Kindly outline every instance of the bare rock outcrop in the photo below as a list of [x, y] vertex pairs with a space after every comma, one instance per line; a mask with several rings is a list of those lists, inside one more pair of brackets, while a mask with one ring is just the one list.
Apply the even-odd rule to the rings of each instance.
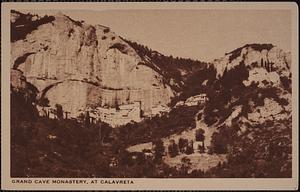
[[[229, 53], [225, 54], [225, 56], [221, 58], [214, 61], [214, 65], [217, 71], [217, 76], [223, 76], [224, 72], [232, 69], [237, 66], [241, 64], [241, 61], [250, 71], [251, 75], [249, 75], [251, 83], [253, 81], [261, 82], [265, 80], [277, 83], [279, 77], [285, 76], [290, 78], [291, 74], [290, 70], [291, 66], [291, 56], [290, 52], [285, 52], [281, 49], [271, 44], [248, 44], [244, 46], [233, 51]], [[273, 74], [268, 72], [275, 72], [279, 75]], [[259, 70], [256, 68], [262, 68]]]
[[[213, 143], [223, 142], [221, 138], [226, 137], [226, 133], [232, 135], [236, 132], [238, 136], [251, 132], [253, 127], [263, 127], [268, 126], [268, 122], [280, 124], [291, 119], [292, 100], [291, 79], [292, 75], [291, 56], [290, 52], [285, 52], [281, 49], [271, 44], [249, 44], [242, 47], [238, 48], [227, 54], [223, 57], [214, 61], [214, 66], [217, 72], [217, 82], [215, 87], [220, 88], [212, 96], [216, 98], [211, 98], [212, 102], [208, 103], [205, 109], [204, 120], [211, 130], [216, 130]], [[207, 143], [208, 146], [212, 143]]]
[[[163, 77], [148, 66], [144, 65], [143, 60], [132, 47], [127, 44], [124, 40], [113, 32], [107, 27], [99, 25], [93, 26], [83, 22], [75, 21], [60, 13], [47, 21], [35, 26], [33, 30], [26, 34], [23, 39], [19, 39], [11, 43], [11, 68], [22, 71], [28, 82], [36, 86], [39, 92], [39, 97], [47, 97], [51, 106], [57, 104], [61, 104], [64, 110], [71, 112], [75, 117], [79, 110], [84, 111], [87, 107], [99, 106], [111, 108], [119, 105], [132, 103], [137, 101], [141, 102], [141, 109], [146, 116], [151, 114], [151, 108], [163, 104], [168, 104], [171, 98], [174, 94], [173, 90], [163, 82]], [[12, 25], [20, 20], [24, 15], [14, 12], [11, 21]], [[31, 28], [27, 25], [32, 25], [35, 21], [27, 21], [26, 23], [17, 25], [20, 28], [24, 27]], [[40, 21], [43, 18], [35, 18]], [[33, 20], [32, 16], [29, 19]]]

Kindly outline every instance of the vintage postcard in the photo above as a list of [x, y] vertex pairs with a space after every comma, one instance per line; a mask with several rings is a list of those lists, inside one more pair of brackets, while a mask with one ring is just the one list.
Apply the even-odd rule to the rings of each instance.
[[14, 190], [155, 190], [174, 189], [178, 190], [229, 189], [285, 189], [296, 190], [298, 186], [298, 70], [299, 66], [298, 47], [298, 7], [296, 3], [273, 2], [267, 3], [203, 3], [199, 2], [185, 3], [43, 3], [2, 3], [1, 14], [1, 131], [1, 189]]

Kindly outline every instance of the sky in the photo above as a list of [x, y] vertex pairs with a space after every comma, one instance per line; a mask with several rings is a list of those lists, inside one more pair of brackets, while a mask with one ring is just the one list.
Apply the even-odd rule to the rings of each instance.
[[[104, 10], [100, 11], [74, 10], [62, 10], [63, 14], [67, 15], [76, 20], [83, 20], [89, 24], [99, 24], [107, 26], [117, 34], [127, 39], [132, 40], [145, 45], [166, 55], [170, 55], [187, 58], [197, 59], [203, 61], [211, 61], [214, 59], [222, 57], [225, 53], [250, 43], [271, 43], [287, 51], [291, 51], [291, 13], [287, 10], [218, 10], [211, 9], [209, 10], [176, 10]], [[30, 13], [54, 15], [56, 11], [46, 11], [36, 10]]]

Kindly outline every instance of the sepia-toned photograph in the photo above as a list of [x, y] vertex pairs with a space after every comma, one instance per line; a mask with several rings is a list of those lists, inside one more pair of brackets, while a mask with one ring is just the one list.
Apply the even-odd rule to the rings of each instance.
[[293, 38], [293, 15], [291, 9], [227, 9], [198, 8], [200, 9], [163, 8], [158, 6], [150, 9], [141, 8], [127, 9], [85, 9], [81, 7], [70, 9], [66, 7], [50, 9], [45, 4], [44, 8], [31, 9], [18, 7], [9, 9], [9, 23], [8, 46], [10, 51], [5, 53], [9, 60], [1, 66], [8, 68], [9, 99], [9, 125], [1, 128], [9, 131], [9, 177], [14, 178], [13, 183], [27, 182], [21, 178], [56, 178], [59, 184], [70, 184], [72, 178], [126, 178], [130, 180], [100, 180], [104, 182], [128, 182], [129, 185], [134, 183], [134, 178], [178, 179], [229, 178], [293, 178], [295, 156], [293, 146], [294, 133], [297, 129], [292, 122], [298, 117], [294, 107], [299, 106], [293, 99], [298, 90], [295, 86], [298, 74], [298, 65]]

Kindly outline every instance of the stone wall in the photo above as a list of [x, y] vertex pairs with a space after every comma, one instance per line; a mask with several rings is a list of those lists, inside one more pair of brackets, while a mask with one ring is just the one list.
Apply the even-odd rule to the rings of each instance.
[[118, 127], [116, 126], [124, 125], [131, 122], [131, 121], [138, 122], [142, 120], [141, 115], [141, 109], [140, 102], [135, 102], [135, 103], [124, 105], [119, 106], [119, 108], [104, 108], [98, 107], [95, 109], [89, 109], [91, 117], [96, 118], [94, 119], [100, 120], [109, 124], [113, 127]]

